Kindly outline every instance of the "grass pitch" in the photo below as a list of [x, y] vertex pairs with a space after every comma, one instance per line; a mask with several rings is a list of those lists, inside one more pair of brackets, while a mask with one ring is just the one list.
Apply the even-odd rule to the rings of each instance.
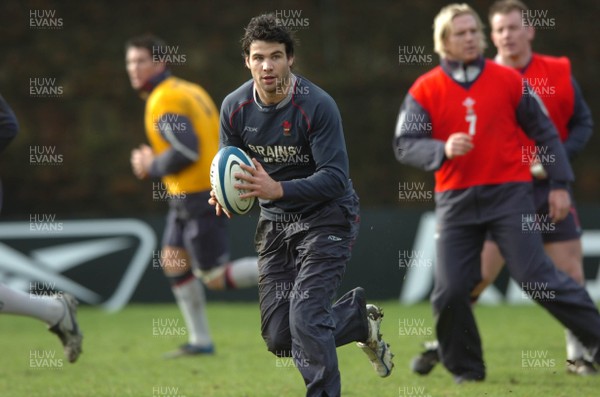
[[[303, 396], [305, 388], [299, 372], [285, 359], [278, 359], [267, 351], [260, 336], [259, 313], [257, 303], [210, 303], [208, 313], [212, 332], [217, 348], [215, 356], [163, 360], [162, 354], [186, 341], [185, 326], [175, 305], [132, 305], [117, 314], [109, 314], [90, 307], [80, 307], [79, 321], [85, 333], [84, 352], [77, 363], [69, 364], [63, 357], [58, 339], [47, 331], [42, 323], [28, 318], [13, 316], [0, 316], [1, 353], [0, 358], [0, 397], [38, 396], [125, 397], [156, 397], [161, 396], [184, 397], [240, 397]], [[420, 343], [430, 339], [433, 333], [431, 311], [428, 304], [406, 307], [394, 302], [378, 302], [384, 309], [383, 334], [395, 354], [395, 369], [390, 377], [383, 379], [376, 376], [364, 354], [352, 344], [338, 349], [343, 396], [424, 397], [463, 396], [583, 397], [600, 395], [600, 377], [582, 378], [565, 374], [564, 330], [542, 309], [536, 306], [477, 306], [476, 313], [484, 344], [488, 375], [486, 382], [475, 384], [455, 385], [448, 372], [439, 365], [427, 378], [414, 375], [409, 370], [409, 360], [421, 350]]]

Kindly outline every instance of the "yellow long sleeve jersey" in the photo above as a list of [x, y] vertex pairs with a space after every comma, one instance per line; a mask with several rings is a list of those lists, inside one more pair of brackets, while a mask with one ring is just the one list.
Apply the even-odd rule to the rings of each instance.
[[205, 90], [200, 86], [169, 75], [153, 89], [147, 99], [145, 113], [145, 124], [146, 134], [156, 157], [150, 172], [151, 176], [161, 177], [170, 195], [180, 195], [210, 190], [210, 164], [218, 149], [219, 114], [214, 102]]

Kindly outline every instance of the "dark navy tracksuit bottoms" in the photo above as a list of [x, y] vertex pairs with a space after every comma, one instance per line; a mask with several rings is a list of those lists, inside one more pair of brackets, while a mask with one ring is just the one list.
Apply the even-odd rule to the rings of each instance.
[[360, 287], [350, 291], [332, 304], [351, 254], [351, 248], [358, 232], [358, 214], [350, 214], [335, 203], [330, 203], [307, 216], [280, 215], [274, 220], [270, 220], [261, 215], [257, 227], [255, 242], [258, 254], [259, 274], [259, 297], [261, 316], [261, 332], [269, 350], [280, 357], [292, 357], [304, 380], [307, 388], [307, 396], [339, 396], [341, 388], [336, 351], [336, 347], [355, 341], [365, 341], [368, 333], [364, 292]]
[[[480, 268], [480, 257], [486, 231], [490, 233], [499, 246], [511, 276], [527, 294], [575, 334], [583, 344], [598, 356], [598, 347], [600, 343], [600, 314], [585, 289], [564, 273], [556, 269], [544, 251], [540, 230], [552, 227], [550, 219], [535, 219], [531, 183], [509, 183], [511, 184], [478, 186], [467, 189], [440, 193], [436, 193], [436, 214], [438, 222], [437, 239], [437, 258], [434, 290], [431, 298], [436, 322], [436, 331], [440, 346], [441, 361], [452, 374], [482, 379], [486, 376], [480, 338], [470, 303], [470, 293], [481, 279]], [[542, 224], [536, 226], [534, 220]]]

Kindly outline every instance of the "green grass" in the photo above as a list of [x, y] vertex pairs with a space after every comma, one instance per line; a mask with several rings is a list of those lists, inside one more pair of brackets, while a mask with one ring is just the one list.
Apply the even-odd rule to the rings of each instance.
[[[303, 382], [297, 370], [268, 353], [261, 338], [257, 304], [209, 303], [209, 318], [217, 349], [216, 356], [163, 360], [160, 356], [186, 340], [185, 336], [153, 336], [153, 320], [183, 322], [175, 305], [133, 305], [116, 314], [110, 314], [88, 307], [80, 308], [79, 320], [85, 334], [83, 354], [75, 365], [63, 361], [60, 367], [58, 359], [62, 359], [62, 349], [55, 336], [47, 332], [43, 324], [31, 319], [14, 316], [0, 316], [0, 397], [38, 396], [133, 397], [175, 396], [179, 397], [304, 396]], [[395, 354], [395, 370], [389, 378], [382, 379], [376, 376], [366, 358], [354, 345], [338, 348], [343, 396], [423, 397], [462, 396], [499, 396], [548, 397], [597, 396], [600, 392], [600, 378], [581, 378], [565, 374], [564, 362], [564, 336], [562, 328], [545, 311], [535, 306], [477, 306], [476, 313], [484, 344], [488, 375], [486, 382], [475, 384], [455, 385], [447, 371], [439, 365], [427, 378], [414, 375], [408, 369], [409, 360], [420, 351], [420, 343], [431, 338], [425, 335], [432, 330], [431, 309], [427, 304], [407, 307], [394, 302], [383, 302], [385, 313], [383, 333]], [[523, 366], [521, 354], [533, 351], [548, 357], [535, 368]], [[32, 351], [55, 356], [55, 361], [41, 367], [31, 366], [30, 355]], [[400, 319], [407, 327], [400, 329]]]

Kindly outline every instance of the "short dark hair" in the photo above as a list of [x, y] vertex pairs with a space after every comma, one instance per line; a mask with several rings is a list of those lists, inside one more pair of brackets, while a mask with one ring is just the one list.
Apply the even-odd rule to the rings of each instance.
[[153, 54], [154, 48], [159, 47], [166, 47], [167, 43], [162, 39], [150, 33], [146, 33], [132, 38], [126, 41], [125, 46], [125, 51], [132, 47], [139, 48], [144, 48], [148, 50], [151, 56]]
[[505, 15], [510, 13], [513, 11], [518, 11], [521, 13], [528, 11], [528, 7], [524, 3], [519, 0], [499, 0], [492, 4], [489, 10], [488, 17], [490, 22], [494, 15], [498, 14]]
[[289, 31], [273, 13], [259, 15], [252, 18], [245, 29], [245, 33], [241, 40], [243, 58], [250, 55], [250, 47], [253, 41], [275, 42], [284, 44], [287, 57], [292, 57], [294, 54], [294, 40], [292, 32]]

